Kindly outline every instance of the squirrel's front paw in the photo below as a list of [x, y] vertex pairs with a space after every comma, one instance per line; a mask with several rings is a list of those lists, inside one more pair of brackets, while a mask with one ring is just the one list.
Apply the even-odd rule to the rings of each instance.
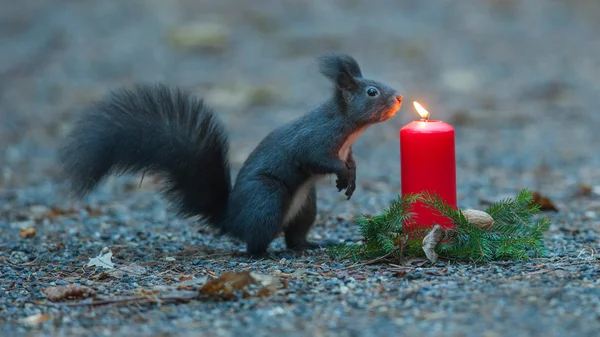
[[347, 169], [348, 185], [346, 188], [345, 196], [346, 195], [348, 200], [350, 199], [356, 187], [356, 165], [354, 161], [353, 160], [347, 162]]
[[338, 179], [336, 181], [336, 187], [338, 188], [338, 192], [342, 190], [347, 188], [349, 186], [349, 182], [347, 177], [338, 177]]
[[352, 177], [349, 181], [348, 185], [346, 189], [345, 194], [346, 195], [348, 200], [350, 199], [352, 195], [355, 190], [356, 186], [356, 181], [355, 177]]

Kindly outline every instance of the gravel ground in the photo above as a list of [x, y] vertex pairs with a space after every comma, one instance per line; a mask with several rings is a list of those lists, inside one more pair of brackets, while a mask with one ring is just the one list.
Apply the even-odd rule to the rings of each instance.
[[[600, 133], [600, 94], [600, 5], [596, 0], [464, 1], [263, 1], [203, 0], [5, 1], [0, 1], [0, 168], [0, 319], [2, 335], [208, 335], [370, 336], [400, 334], [411, 336], [596, 336], [600, 330], [600, 230]], [[401, 268], [387, 264], [359, 265], [329, 259], [324, 251], [285, 253], [281, 238], [275, 241], [271, 260], [249, 261], [243, 254], [243, 246], [176, 217], [159, 195], [153, 178], [115, 177], [83, 201], [68, 200], [57, 176], [56, 149], [78, 112], [114, 86], [143, 81], [160, 81], [189, 89], [209, 99], [222, 116], [232, 134], [232, 160], [236, 171], [254, 145], [272, 128], [303, 113], [328, 95], [328, 84], [317, 72], [313, 57], [330, 50], [350, 53], [358, 59], [365, 75], [388, 82], [404, 93], [406, 105], [392, 121], [370, 128], [355, 144], [359, 184], [352, 201], [346, 201], [329, 180], [320, 187], [318, 220], [312, 236], [348, 242], [360, 238], [353, 217], [381, 211], [400, 192], [398, 130], [416, 116], [409, 102], [419, 99], [433, 115], [456, 126], [459, 207], [484, 209], [484, 201], [514, 195], [522, 188], [537, 190], [551, 198], [560, 211], [546, 214], [553, 222], [546, 239], [552, 257], [521, 263], [476, 264], [444, 260], [433, 266], [410, 260]], [[85, 305], [73, 306], [49, 302], [40, 289], [54, 285], [83, 284], [105, 297], [133, 296], [153, 287], [244, 270], [285, 277], [290, 284], [274, 296], [226, 301], [198, 298], [186, 303]], [[108, 246], [117, 267], [130, 266], [128, 273], [110, 274], [84, 265]], [[190, 37], [189, 29], [211, 35], [193, 37], [196, 47], [185, 46], [177, 33]], [[36, 314], [47, 314], [45, 323], [31, 325], [21, 320]], [[20, 229], [32, 227], [38, 232], [30, 238], [19, 237]]]

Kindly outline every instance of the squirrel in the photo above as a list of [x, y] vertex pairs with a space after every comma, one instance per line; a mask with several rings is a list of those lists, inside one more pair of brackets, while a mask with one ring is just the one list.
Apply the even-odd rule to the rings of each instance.
[[162, 195], [177, 209], [177, 216], [196, 216], [218, 230], [221, 235], [227, 235], [245, 243], [247, 255], [263, 256], [275, 238], [283, 232], [286, 247], [291, 250], [317, 249], [334, 245], [333, 241], [310, 242], [306, 237], [316, 218], [316, 181], [327, 175], [335, 175], [338, 192], [344, 191], [349, 200], [356, 189], [356, 166], [351, 146], [367, 127], [390, 119], [401, 107], [403, 96], [387, 84], [363, 77], [357, 61], [351, 56], [344, 54], [325, 54], [316, 58], [320, 73], [333, 82], [332, 95], [316, 107], [294, 120], [271, 131], [256, 147], [244, 162], [232, 187], [229, 159], [229, 140], [225, 127], [204, 100], [176, 87], [171, 88], [161, 84], [137, 84], [129, 89], [122, 87], [111, 91], [81, 116], [59, 150], [59, 160], [72, 197], [83, 197], [111, 174], [142, 173], [154, 174], [163, 179]]

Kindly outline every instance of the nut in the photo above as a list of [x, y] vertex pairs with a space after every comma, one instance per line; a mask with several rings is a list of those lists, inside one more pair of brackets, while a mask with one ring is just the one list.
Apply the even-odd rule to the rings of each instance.
[[472, 223], [478, 227], [482, 229], [490, 229], [494, 224], [494, 219], [487, 213], [483, 211], [469, 209], [462, 211], [462, 214]]

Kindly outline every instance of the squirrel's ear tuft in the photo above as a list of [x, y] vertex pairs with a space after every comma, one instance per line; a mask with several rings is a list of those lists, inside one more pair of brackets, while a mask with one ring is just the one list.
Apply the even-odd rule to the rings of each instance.
[[358, 64], [354, 58], [348, 55], [342, 54], [328, 54], [320, 57], [318, 60], [320, 72], [331, 80], [341, 89], [349, 90], [355, 88], [357, 83], [356, 79], [362, 77], [362, 73]]

